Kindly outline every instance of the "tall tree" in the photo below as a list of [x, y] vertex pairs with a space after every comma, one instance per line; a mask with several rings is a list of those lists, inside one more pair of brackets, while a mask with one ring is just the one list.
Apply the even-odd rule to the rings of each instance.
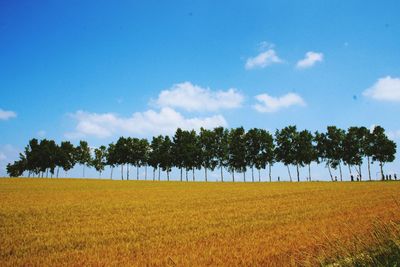
[[229, 154], [228, 161], [229, 165], [227, 166], [232, 173], [232, 180], [235, 181], [235, 176], [234, 178], [235, 171], [243, 173], [243, 177], [245, 182], [246, 162], [246, 148], [245, 135], [245, 131], [243, 127], [234, 128], [229, 131], [228, 140], [228, 150]]
[[360, 138], [360, 132], [358, 127], [350, 127], [348, 129], [344, 139], [343, 146], [343, 158], [344, 162], [348, 165], [351, 178], [352, 177], [353, 177], [351, 169], [352, 166], [359, 166], [359, 169], [355, 168], [361, 180], [361, 177], [362, 179], [361, 166], [363, 161], [362, 142], [359, 138]]
[[106, 156], [106, 163], [109, 167], [110, 166], [111, 171], [110, 172], [110, 179], [113, 179], [113, 171], [115, 166], [118, 165], [118, 159], [116, 151], [116, 147], [115, 144], [111, 143], [110, 143], [107, 149]]
[[162, 145], [164, 140], [163, 136], [160, 135], [152, 138], [152, 141], [150, 145], [149, 157], [148, 162], [151, 167], [153, 167], [153, 182], [155, 179], [155, 173], [158, 168], [159, 171], [158, 180], [160, 180], [160, 171], [161, 167], [160, 166], [162, 158], [161, 149], [162, 151]]
[[163, 139], [160, 148], [160, 162], [159, 166], [161, 167], [163, 171], [166, 171], [167, 175], [167, 179], [169, 182], [170, 178], [169, 174], [173, 165], [172, 142], [169, 136], [166, 136], [161, 139]]
[[271, 168], [275, 161], [275, 147], [273, 137], [270, 133], [263, 129], [260, 129], [259, 132], [260, 152], [256, 160], [256, 168], [258, 169], [259, 175], [259, 182], [260, 180], [260, 170], [261, 168], [265, 169], [267, 164], [269, 169], [268, 173], [270, 182], [272, 181]]
[[[340, 177], [341, 182], [343, 180], [343, 176], [341, 166], [341, 162], [343, 158], [344, 149], [345, 131], [336, 127], [337, 126], [328, 126], [327, 129], [326, 137], [327, 145], [327, 160], [328, 168], [331, 167], [335, 170], [338, 166], [339, 167]], [[332, 179], [332, 174], [331, 177]]]
[[203, 164], [200, 164], [204, 167], [205, 175], [205, 180], [207, 183], [208, 179], [207, 171], [209, 168], [212, 172], [213, 171], [217, 165], [218, 161], [217, 160], [217, 148], [215, 132], [214, 131], [201, 128], [200, 131], [199, 138], [199, 142], [201, 150], [201, 157], [200, 162]]
[[245, 154], [246, 160], [246, 165], [250, 167], [251, 169], [252, 178], [252, 182], [254, 182], [254, 168], [255, 166], [259, 166], [258, 163], [260, 163], [261, 146], [260, 133], [260, 129], [255, 128], [251, 128], [245, 135], [245, 143], [246, 151], [245, 149], [246, 156]]
[[176, 166], [180, 171], [180, 181], [184, 180], [183, 179], [183, 172], [185, 156], [185, 148], [183, 132], [181, 128], [178, 128], [175, 133], [174, 137], [173, 138], [173, 146], [172, 150], [174, 162], [174, 166]]
[[298, 161], [302, 166], [307, 164], [308, 168], [308, 178], [307, 180], [311, 181], [311, 168], [310, 166], [313, 161], [316, 161], [317, 154], [313, 142], [314, 138], [312, 134], [308, 130], [304, 130], [300, 132], [299, 133], [297, 139], [298, 148], [297, 153]]
[[292, 183], [292, 178], [289, 166], [290, 165], [295, 163], [295, 143], [297, 132], [296, 126], [288, 126], [280, 130], [276, 130], [275, 136], [276, 144], [277, 145], [275, 150], [276, 152], [276, 156], [277, 160], [282, 162], [287, 168], [290, 180]]
[[224, 180], [223, 173], [223, 169], [227, 166], [228, 162], [228, 130], [223, 128], [224, 127], [218, 127], [213, 130], [215, 138], [216, 151], [216, 155], [217, 165], [220, 169], [220, 178], [223, 183]]
[[105, 146], [100, 146], [99, 148], [95, 148], [94, 151], [94, 157], [92, 160], [92, 165], [99, 173], [99, 177], [101, 177], [101, 175], [104, 170], [107, 163], [107, 150]]
[[382, 180], [384, 180], [384, 173], [383, 168], [384, 164], [388, 162], [392, 162], [395, 160], [396, 148], [396, 143], [391, 140], [386, 136], [384, 128], [380, 127], [381, 126], [376, 126], [373, 131], [372, 133], [373, 137], [372, 158], [374, 161], [378, 161], [380, 166], [381, 176]]
[[88, 145], [89, 144], [85, 141], [80, 141], [79, 145], [76, 148], [76, 155], [75, 157], [77, 161], [83, 168], [83, 179], [85, 176], [85, 168], [86, 166], [89, 167], [92, 161], [91, 157], [90, 148]]

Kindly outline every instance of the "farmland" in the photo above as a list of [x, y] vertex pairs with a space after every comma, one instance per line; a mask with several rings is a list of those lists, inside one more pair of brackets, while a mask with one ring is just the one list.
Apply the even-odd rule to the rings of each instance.
[[0, 266], [86, 265], [130, 266], [157, 265], [167, 266], [220, 265], [316, 265], [334, 262], [363, 255], [367, 252], [381, 248], [399, 236], [400, 208], [400, 182], [369, 182], [347, 183], [319, 182], [293, 183], [199, 183], [58, 179], [16, 179], [0, 179]]

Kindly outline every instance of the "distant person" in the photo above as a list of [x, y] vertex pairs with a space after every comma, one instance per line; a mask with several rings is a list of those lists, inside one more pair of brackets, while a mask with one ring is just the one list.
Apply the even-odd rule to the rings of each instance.
[[392, 177], [390, 173], [389, 176], [389, 180], [392, 180]]
[[386, 180], [388, 180], [388, 175], [386, 175]]
[[394, 179], [397, 180], [397, 176], [395, 172], [394, 175]]
[[278, 182], [280, 182], [280, 176], [278, 176]]
[[337, 176], [335, 176], [335, 180], [337, 183]]
[[359, 175], [357, 175], [357, 181], [360, 181]]
[[351, 176], [351, 180], [353, 183], [354, 179], [354, 176], [352, 174]]

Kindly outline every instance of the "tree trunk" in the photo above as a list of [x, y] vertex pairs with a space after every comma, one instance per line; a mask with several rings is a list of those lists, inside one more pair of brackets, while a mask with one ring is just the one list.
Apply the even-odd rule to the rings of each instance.
[[188, 170], [189, 169], [185, 168], [186, 174], [185, 173], [186, 177], [186, 182], [188, 182]]
[[137, 180], [139, 180], [139, 164], [137, 167]]
[[243, 175], [244, 182], [246, 182], [246, 172], [244, 170]]
[[260, 173], [260, 169], [258, 169], [258, 174], [259, 182], [261, 182]]
[[370, 182], [372, 179], [371, 178], [370, 163], [370, 158], [371, 157], [367, 156], [368, 166], [368, 172]]
[[170, 180], [169, 171], [168, 169], [167, 171], [167, 181], [169, 181]]
[[359, 173], [360, 181], [362, 181], [362, 177], [361, 168], [361, 164], [357, 167], [359, 167]]
[[221, 165], [220, 169], [221, 181], [221, 182], [225, 181], [223, 179], [223, 168]]
[[159, 166], [158, 171], [158, 180], [160, 181], [161, 168]]
[[193, 168], [192, 171], [192, 180], [195, 181], [195, 168]]
[[271, 171], [272, 167], [271, 164], [268, 164], [269, 168], [269, 181], [272, 182], [272, 176]]
[[46, 178], [48, 178], [48, 174], [49, 170], [47, 168], [46, 170]]
[[254, 182], [254, 167], [252, 165], [252, 182]]
[[292, 178], [290, 170], [289, 165], [286, 165], [287, 167], [288, 172], [290, 180], [290, 182], [292, 182]]
[[385, 179], [383, 169], [383, 164], [381, 161], [380, 163], [379, 166], [380, 164], [381, 175], [382, 179], [380, 180], [384, 181]]
[[153, 181], [155, 181], [155, 174], [156, 170], [153, 166]]
[[147, 163], [145, 166], [145, 180], [147, 180]]
[[207, 172], [207, 167], [204, 168], [205, 172], [205, 181], [207, 182], [208, 181]]
[[350, 176], [351, 181], [353, 182], [354, 178], [352, 176], [351, 166], [349, 163], [348, 165]]
[[235, 174], [234, 176], [235, 173], [233, 169], [232, 172], [232, 181], [235, 182]]
[[58, 167], [57, 170], [57, 178], [59, 178], [59, 171], [60, 167]]
[[183, 179], [183, 170], [184, 169], [180, 168], [180, 180], [182, 183]]
[[110, 178], [112, 181], [113, 177], [113, 171], [114, 167], [111, 167], [111, 171]]
[[343, 181], [343, 178], [341, 166], [340, 162], [339, 161], [339, 165], [340, 177], [340, 181]]
[[331, 178], [331, 181], [334, 181], [330, 166], [329, 162], [328, 165], [327, 163], [329, 173]]
[[128, 163], [126, 167], [127, 174], [126, 178], [127, 176], [127, 180], [129, 180], [129, 172], [130, 166]]
[[123, 177], [123, 164], [121, 164], [121, 176], [122, 180], [124, 180]]
[[297, 179], [299, 183], [300, 181], [300, 177], [299, 168], [299, 164], [296, 165], [297, 173]]
[[309, 180], [310, 182], [311, 180], [311, 171], [310, 164], [308, 164]]

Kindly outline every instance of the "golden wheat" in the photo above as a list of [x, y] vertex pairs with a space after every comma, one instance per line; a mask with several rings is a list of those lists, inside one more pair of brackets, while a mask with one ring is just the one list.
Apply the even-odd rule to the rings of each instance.
[[381, 238], [374, 233], [374, 228], [400, 222], [400, 183], [391, 182], [335, 183], [330, 182], [294, 183], [196, 183], [60, 179], [0, 179], [0, 266], [58, 266], [62, 265], [77, 266], [141, 266], [145, 265], [158, 266], [234, 265], [255, 266], [315, 265], [323, 261], [359, 253], [382, 242]]

